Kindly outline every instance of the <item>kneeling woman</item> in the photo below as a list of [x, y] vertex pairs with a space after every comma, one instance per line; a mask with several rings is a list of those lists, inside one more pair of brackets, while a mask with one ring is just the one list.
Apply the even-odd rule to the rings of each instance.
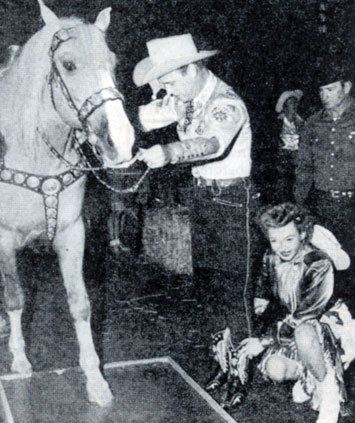
[[260, 316], [269, 316], [269, 320], [260, 337], [244, 339], [235, 350], [231, 342], [229, 328], [214, 335], [213, 348], [219, 367], [217, 373], [206, 389], [211, 393], [227, 382], [229, 387], [226, 400], [222, 405], [226, 408], [230, 408], [238, 404], [242, 397], [240, 386], [245, 384], [247, 379], [247, 364], [249, 359], [261, 355], [259, 369], [265, 377], [275, 381], [296, 380], [293, 390], [293, 398], [296, 403], [311, 400], [312, 408], [319, 411], [317, 423], [336, 423], [339, 415], [343, 411], [346, 397], [343, 379], [343, 369], [347, 368], [355, 355], [355, 323], [346, 306], [341, 300], [335, 301], [333, 294], [334, 277], [333, 268], [340, 270], [346, 269], [350, 263], [349, 258], [331, 233], [321, 226], [313, 225], [311, 217], [301, 209], [290, 203], [286, 203], [266, 209], [260, 216], [260, 226], [270, 242], [270, 250], [264, 254], [261, 276], [257, 282], [256, 295], [254, 302], [255, 313]]

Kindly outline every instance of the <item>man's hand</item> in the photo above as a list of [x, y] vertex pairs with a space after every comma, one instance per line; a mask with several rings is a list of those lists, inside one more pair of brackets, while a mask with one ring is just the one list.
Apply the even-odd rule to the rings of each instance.
[[144, 161], [147, 165], [148, 167], [153, 168], [159, 168], [164, 166], [169, 162], [168, 158], [164, 152], [163, 148], [161, 145], [157, 144], [147, 149], [140, 149], [137, 157], [139, 161]]

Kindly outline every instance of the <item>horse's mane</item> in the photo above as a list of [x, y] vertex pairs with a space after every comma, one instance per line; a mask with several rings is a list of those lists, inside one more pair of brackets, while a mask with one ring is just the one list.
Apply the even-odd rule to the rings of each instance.
[[[17, 54], [14, 54], [3, 68], [3, 72], [0, 75], [0, 131], [3, 135], [6, 143], [9, 138], [13, 142], [21, 143], [24, 149], [30, 149], [35, 148], [37, 129], [40, 124], [39, 119], [42, 106], [42, 96], [47, 83], [47, 76], [50, 70], [51, 65], [49, 51], [54, 33], [59, 29], [46, 26], [33, 35], [19, 51]], [[65, 18], [60, 20], [62, 28], [68, 28], [84, 22], [77, 18]]]
[[7, 49], [6, 54], [7, 52], [7, 55], [4, 60], [0, 63], [0, 79], [10, 67], [14, 60], [19, 54], [21, 47], [17, 45], [10, 45]]

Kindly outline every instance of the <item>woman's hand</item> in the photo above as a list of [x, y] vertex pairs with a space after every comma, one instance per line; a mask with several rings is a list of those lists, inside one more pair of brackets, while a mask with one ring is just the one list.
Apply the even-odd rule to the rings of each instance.
[[262, 344], [260, 339], [255, 337], [250, 337], [252, 338], [247, 338], [242, 341], [241, 342], [238, 347], [238, 357], [242, 357], [246, 356], [248, 358], [252, 358], [257, 356], [262, 352], [263, 352], [265, 347]]
[[266, 309], [269, 303], [269, 301], [265, 299], [259, 298], [254, 298], [254, 311], [256, 315], [261, 315]]

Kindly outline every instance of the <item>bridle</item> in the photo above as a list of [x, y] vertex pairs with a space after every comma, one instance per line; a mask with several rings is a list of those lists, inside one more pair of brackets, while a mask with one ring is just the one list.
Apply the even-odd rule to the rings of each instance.
[[[107, 102], [118, 100], [124, 103], [124, 98], [117, 88], [113, 86], [102, 89], [96, 92], [86, 99], [80, 108], [77, 107], [63, 78], [58, 68], [54, 58], [54, 54], [61, 44], [72, 38], [71, 32], [75, 27], [59, 29], [53, 37], [51, 46], [49, 52], [51, 63], [51, 68], [48, 77], [48, 82], [50, 89], [50, 96], [54, 109], [58, 112], [54, 96], [54, 85], [60, 88], [61, 92], [70, 108], [75, 114], [81, 125], [81, 129], [70, 128], [68, 136], [67, 144], [70, 143], [81, 158], [81, 163], [76, 165], [69, 162], [45, 137], [41, 137], [49, 148], [53, 155], [73, 170], [78, 170], [92, 172], [98, 181], [104, 185], [109, 189], [117, 193], [125, 193], [136, 192], [138, 188], [150, 170], [148, 167], [139, 180], [131, 187], [123, 190], [119, 190], [113, 187], [106, 182], [98, 175], [97, 171], [104, 170], [108, 168], [103, 166], [93, 167], [88, 160], [82, 150], [82, 144], [87, 141], [88, 144], [95, 153], [95, 144], [90, 140], [92, 132], [88, 118], [98, 109]], [[84, 133], [84, 140], [79, 142], [78, 132]], [[109, 169], [115, 169], [128, 166], [124, 164], [113, 167]], [[130, 163], [134, 162], [136, 158], [134, 158]]]

